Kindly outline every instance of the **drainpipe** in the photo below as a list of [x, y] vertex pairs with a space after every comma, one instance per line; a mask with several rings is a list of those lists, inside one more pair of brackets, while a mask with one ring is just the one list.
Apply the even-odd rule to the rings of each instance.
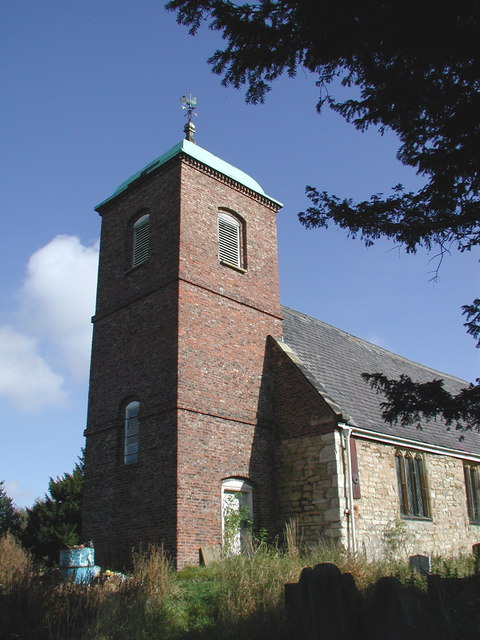
[[341, 429], [343, 438], [343, 446], [346, 452], [347, 462], [347, 480], [346, 484], [347, 502], [347, 507], [345, 510], [345, 514], [350, 521], [351, 543], [351, 551], [355, 554], [357, 550], [356, 532], [354, 508], [352, 472], [351, 453], [350, 439], [352, 432], [352, 428], [345, 424], [339, 422], [338, 427]]

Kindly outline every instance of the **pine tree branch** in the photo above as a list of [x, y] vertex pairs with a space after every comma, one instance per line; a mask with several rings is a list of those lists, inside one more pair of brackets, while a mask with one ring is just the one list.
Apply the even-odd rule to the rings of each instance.
[[398, 380], [389, 379], [383, 373], [363, 373], [362, 377], [376, 391], [386, 396], [386, 401], [381, 403], [383, 419], [390, 424], [399, 423], [403, 426], [416, 424], [420, 429], [422, 420], [429, 422], [438, 418], [442, 418], [447, 426], [453, 426], [460, 431], [473, 430], [480, 431], [480, 378], [475, 385], [471, 384], [456, 394], [452, 394], [446, 390], [442, 379], [437, 379], [424, 383], [415, 382], [408, 375], [401, 375]]

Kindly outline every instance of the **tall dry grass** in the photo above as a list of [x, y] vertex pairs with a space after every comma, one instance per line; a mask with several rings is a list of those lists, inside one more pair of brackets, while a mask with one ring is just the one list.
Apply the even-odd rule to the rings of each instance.
[[25, 640], [83, 640], [88, 629], [92, 626], [108, 593], [99, 585], [94, 586], [78, 585], [60, 581], [58, 572], [52, 571], [46, 573], [35, 565], [31, 556], [12, 535], [8, 534], [0, 539], [0, 637]]
[[133, 566], [133, 574], [123, 577], [115, 575], [96, 586], [98, 606], [95, 619], [85, 632], [84, 640], [167, 640], [178, 636], [177, 631], [181, 631], [182, 625], [181, 607], [176, 604], [181, 601], [180, 591], [176, 583], [176, 575], [163, 547], [150, 546], [145, 550], [134, 550], [132, 554]]
[[32, 575], [33, 567], [33, 560], [30, 554], [24, 550], [20, 544], [12, 534], [8, 532], [2, 537], [0, 537], [0, 590], [4, 592], [9, 592], [16, 584], [20, 583]]
[[[12, 537], [0, 539], [0, 637], [25, 640], [224, 640], [285, 640], [286, 628], [284, 617], [284, 583], [298, 581], [302, 568], [324, 562], [334, 563], [344, 572], [352, 573], [359, 588], [365, 591], [383, 575], [394, 575], [411, 585], [420, 586], [425, 579], [411, 573], [405, 563], [395, 562], [370, 563], [360, 556], [351, 556], [337, 546], [321, 541], [308, 547], [302, 546], [298, 529], [293, 521], [286, 529], [283, 547], [250, 540], [246, 555], [224, 558], [212, 567], [191, 567], [176, 573], [162, 547], [150, 547], [133, 553], [133, 573], [123, 578], [115, 575], [88, 586], [57, 582], [55, 574], [41, 575], [33, 566], [31, 558]], [[458, 558], [453, 560], [433, 559], [433, 567], [444, 575], [467, 575], [473, 573], [473, 559]]]
[[163, 597], [167, 597], [175, 591], [175, 573], [171, 562], [162, 546], [149, 545], [147, 550], [135, 550], [132, 552], [133, 568], [133, 573], [130, 580], [137, 588], [145, 593], [148, 597], [159, 599]]

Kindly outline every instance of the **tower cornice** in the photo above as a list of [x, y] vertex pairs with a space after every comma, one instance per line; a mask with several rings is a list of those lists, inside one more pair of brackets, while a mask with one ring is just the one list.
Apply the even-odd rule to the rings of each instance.
[[174, 159], [178, 158], [194, 167], [219, 180], [270, 208], [276, 212], [283, 206], [281, 202], [267, 195], [259, 183], [246, 173], [221, 159], [195, 144], [187, 140], [182, 141], [124, 181], [120, 185], [112, 195], [97, 205], [96, 210], [101, 215], [104, 207], [120, 196], [145, 183], [146, 179], [171, 165]]

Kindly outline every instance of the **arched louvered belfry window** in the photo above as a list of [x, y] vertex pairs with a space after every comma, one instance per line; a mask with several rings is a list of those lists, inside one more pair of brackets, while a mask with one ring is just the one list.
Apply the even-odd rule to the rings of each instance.
[[243, 267], [242, 260], [242, 226], [239, 220], [233, 216], [225, 212], [218, 212], [218, 250], [219, 260], [224, 263], [235, 266], [239, 268]]
[[133, 251], [132, 266], [135, 267], [147, 261], [149, 257], [150, 225], [150, 216], [147, 214], [140, 217], [133, 225]]
[[140, 426], [139, 419], [140, 403], [137, 401], [131, 401], [125, 408], [125, 419], [124, 442], [124, 460], [125, 464], [137, 463], [139, 450], [139, 436]]

